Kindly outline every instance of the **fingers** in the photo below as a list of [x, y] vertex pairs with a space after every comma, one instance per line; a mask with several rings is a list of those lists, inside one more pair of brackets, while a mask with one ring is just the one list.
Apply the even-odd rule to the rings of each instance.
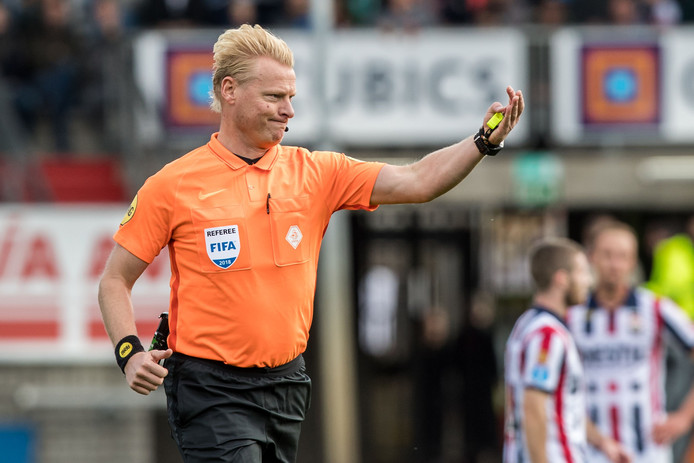
[[664, 437], [664, 423], [660, 423], [658, 424], [654, 424], [653, 428], [652, 429], [652, 437], [654, 441], [655, 442], [661, 445]]
[[668, 425], [668, 421], [664, 421], [666, 422], [656, 424], [653, 426], [652, 435], [654, 442], [660, 445], [666, 444], [672, 441], [676, 436], [677, 432], [672, 426]]
[[[163, 382], [164, 378], [168, 372], [167, 370], [157, 364], [153, 364], [154, 367], [150, 366], [143, 367], [136, 372], [134, 377], [130, 383], [130, 388], [141, 394], [146, 395], [156, 390]], [[162, 370], [165, 372], [157, 371], [151, 371], [154, 370]]]
[[126, 378], [131, 389], [141, 394], [146, 395], [156, 390], [162, 384], [164, 379], [168, 375], [168, 370], [157, 363], [160, 359], [170, 357], [173, 353], [171, 349], [164, 351], [150, 351], [137, 365], [133, 365], [134, 368], [130, 369], [126, 368]]
[[652, 437], [653, 437], [653, 441], [657, 444], [662, 445], [669, 443], [672, 439], [671, 434], [665, 429], [661, 428], [659, 429], [654, 429]]
[[510, 85], [506, 89], [509, 99], [509, 104], [505, 107], [497, 109], [497, 112], [503, 110], [505, 118], [506, 125], [509, 131], [516, 125], [524, 109], [524, 102], [523, 95], [521, 90], [515, 91]]
[[518, 90], [516, 94], [519, 98], [518, 105], [518, 117], [524, 111], [525, 105], [523, 94], [521, 90]]
[[[524, 102], [522, 92], [523, 91], [519, 90], [510, 95], [510, 101], [509, 105], [510, 109], [510, 115], [513, 122], [517, 122], [518, 119], [523, 111], [524, 107]], [[510, 85], [508, 88], [511, 89]]]

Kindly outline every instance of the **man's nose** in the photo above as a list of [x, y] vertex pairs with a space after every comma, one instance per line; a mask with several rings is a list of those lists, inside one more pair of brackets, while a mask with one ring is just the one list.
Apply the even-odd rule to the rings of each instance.
[[289, 118], [293, 118], [295, 113], [294, 112], [293, 106], [290, 99], [286, 99], [280, 109], [281, 115]]

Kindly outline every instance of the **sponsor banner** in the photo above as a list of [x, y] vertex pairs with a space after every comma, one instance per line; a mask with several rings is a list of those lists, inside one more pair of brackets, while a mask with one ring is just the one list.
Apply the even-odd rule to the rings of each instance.
[[663, 136], [669, 141], [680, 143], [693, 143], [694, 137], [694, 77], [694, 27], [669, 30], [664, 36], [661, 41], [664, 51], [664, 64], [666, 71], [663, 80], [663, 88], [664, 102], [663, 107], [666, 120], [662, 128]]
[[592, 27], [588, 28], [563, 28], [551, 37], [551, 79], [550, 127], [553, 140], [561, 144], [574, 145], [590, 144], [647, 145], [670, 143], [689, 143], [694, 141], [694, 111], [690, 104], [694, 87], [694, 50], [690, 45], [694, 39], [694, 30], [681, 28], [658, 31], [651, 29], [627, 28], [623, 29]]
[[[485, 30], [449, 29], [429, 29], [417, 34], [396, 34], [373, 30], [337, 31], [317, 47], [310, 33], [291, 30], [272, 31], [288, 43], [294, 54], [297, 79], [297, 94], [293, 101], [296, 116], [290, 122], [284, 144], [309, 144], [326, 140], [356, 146], [431, 144], [438, 145], [459, 140], [473, 132], [480, 126], [485, 111], [493, 101], [507, 102], [506, 85], [527, 89], [527, 41], [524, 35], [513, 29], [490, 29]], [[190, 32], [184, 37], [164, 31], [152, 31], [140, 36], [135, 43], [135, 77], [150, 108], [163, 108], [165, 128], [178, 134], [196, 129], [207, 132], [218, 129], [218, 117], [207, 108], [205, 96], [210, 90], [212, 47], [218, 36], [207, 31]], [[520, 124], [508, 139], [510, 143], [520, 143], [527, 138], [528, 124]], [[324, 98], [319, 92], [324, 88]]]
[[[103, 325], [97, 299], [98, 284], [106, 261], [114, 245], [112, 236], [127, 209], [127, 205], [102, 206], [9, 206], [0, 207], [0, 361], [114, 361], [113, 349]], [[168, 253], [165, 248], [139, 279], [132, 294], [138, 332], [144, 344], [148, 345], [158, 324], [158, 314], [168, 309], [170, 271], [168, 261]]]
[[[435, 144], [460, 140], [477, 129], [488, 106], [495, 101], [508, 102], [505, 87], [511, 85], [522, 89], [526, 88], [526, 41], [523, 35], [511, 29], [473, 31], [459, 30], [427, 30], [415, 35], [384, 34], [377, 31], [358, 33], [342, 32], [336, 35], [327, 56], [328, 127], [334, 139], [345, 144], [404, 145], [420, 143]], [[519, 133], [514, 133], [509, 140], [511, 144], [524, 136], [527, 129], [519, 125]]]

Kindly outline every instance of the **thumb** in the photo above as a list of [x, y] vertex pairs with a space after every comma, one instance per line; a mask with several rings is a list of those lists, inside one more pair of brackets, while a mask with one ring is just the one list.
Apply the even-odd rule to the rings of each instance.
[[504, 112], [505, 107], [502, 103], [498, 102], [494, 102], [492, 105], [492, 110], [494, 113], [499, 112]]
[[171, 348], [166, 350], [154, 350], [150, 351], [152, 358], [155, 362], [158, 362], [163, 359], [166, 359], [172, 356], [173, 352]]

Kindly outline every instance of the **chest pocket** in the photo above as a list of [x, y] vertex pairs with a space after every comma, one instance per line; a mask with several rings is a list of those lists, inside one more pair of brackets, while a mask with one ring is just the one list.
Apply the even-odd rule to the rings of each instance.
[[192, 221], [196, 237], [196, 245], [201, 271], [206, 273], [245, 270], [251, 268], [251, 252], [248, 242], [248, 231], [246, 218], [240, 205], [227, 206], [192, 210]]
[[310, 259], [310, 216], [309, 196], [302, 196], [293, 198], [269, 198], [268, 202], [274, 260], [277, 266], [284, 266], [305, 263]]

